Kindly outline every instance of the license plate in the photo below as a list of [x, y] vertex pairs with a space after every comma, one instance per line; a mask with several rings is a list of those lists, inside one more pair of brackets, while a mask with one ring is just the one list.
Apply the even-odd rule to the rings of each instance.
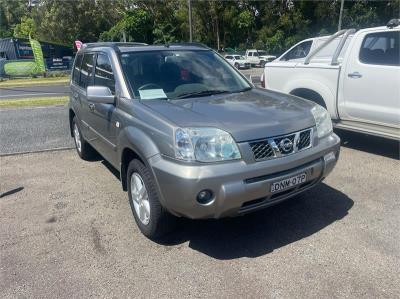
[[304, 183], [306, 180], [306, 173], [302, 173], [297, 175], [272, 183], [271, 186], [271, 193], [272, 193], [285, 190], [300, 184]]

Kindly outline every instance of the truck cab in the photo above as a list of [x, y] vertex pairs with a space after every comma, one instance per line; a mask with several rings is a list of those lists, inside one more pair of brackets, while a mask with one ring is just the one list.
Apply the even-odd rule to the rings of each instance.
[[353, 29], [339, 31], [330, 37], [322, 37], [305, 40], [296, 45], [273, 62], [266, 65], [262, 79], [265, 88], [295, 95], [315, 102], [327, 108], [336, 127], [400, 140], [400, 87], [399, 83], [400, 73], [400, 31], [399, 20], [393, 20], [386, 26], [368, 28], [357, 31]]

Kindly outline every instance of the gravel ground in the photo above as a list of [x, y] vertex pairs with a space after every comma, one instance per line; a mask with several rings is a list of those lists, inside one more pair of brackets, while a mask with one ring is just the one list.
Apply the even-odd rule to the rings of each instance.
[[180, 229], [161, 244], [152, 242], [141, 235], [134, 223], [126, 195], [121, 189], [116, 171], [102, 161], [85, 162], [79, 159], [73, 150], [0, 157], [0, 239], [0, 293], [3, 298], [84, 298], [137, 297], [156, 298], [211, 297], [215, 298], [242, 297], [287, 298], [326, 298], [341, 297], [398, 298], [400, 291], [400, 213], [399, 197], [400, 187], [400, 163], [398, 159], [398, 144], [363, 136], [355, 138], [347, 135], [338, 166], [323, 183], [308, 193], [263, 211], [242, 217], [217, 221], [196, 221], [182, 220]]
[[15, 153], [29, 151], [34, 151], [66, 147], [73, 147], [73, 140], [69, 137], [68, 111], [65, 106], [57, 106], [55, 107], [21, 108], [15, 109], [6, 109], [0, 110], [0, 154]]

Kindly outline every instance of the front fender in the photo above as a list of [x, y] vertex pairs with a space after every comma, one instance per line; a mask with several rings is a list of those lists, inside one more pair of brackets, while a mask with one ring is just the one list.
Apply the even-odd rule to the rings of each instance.
[[120, 131], [118, 139], [119, 140], [118, 153], [119, 157], [121, 157], [122, 153], [125, 148], [129, 148], [137, 153], [142, 160], [147, 164], [146, 160], [155, 155], [159, 153], [159, 149], [152, 139], [143, 131], [135, 127], [126, 127]]

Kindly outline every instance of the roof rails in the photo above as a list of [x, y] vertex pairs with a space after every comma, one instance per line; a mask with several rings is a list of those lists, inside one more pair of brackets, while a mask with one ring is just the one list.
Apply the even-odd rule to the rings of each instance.
[[396, 27], [400, 25], [400, 19], [391, 19], [387, 24], [386, 26], [391, 29], [392, 28]]
[[210, 49], [211, 48], [206, 45], [202, 43], [196, 42], [180, 42], [178, 43], [170, 43], [167, 45], [172, 46], [170, 45], [175, 46], [194, 46], [201, 47], [206, 49]]
[[82, 48], [86, 48], [103, 47], [111, 47], [116, 50], [120, 50], [119, 49], [118, 47], [141, 46], [147, 46], [147, 44], [146, 43], [132, 42], [99, 42], [95, 43], [86, 43], [82, 45]]

